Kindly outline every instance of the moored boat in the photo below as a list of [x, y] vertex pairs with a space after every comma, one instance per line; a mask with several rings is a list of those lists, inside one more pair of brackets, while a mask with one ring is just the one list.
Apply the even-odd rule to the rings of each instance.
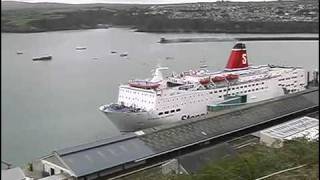
[[52, 58], [52, 56], [50, 55], [46, 55], [48, 56], [33, 57], [32, 60], [35, 61], [45, 61], [53, 59]]
[[132, 81], [128, 83], [129, 85], [129, 86], [138, 88], [147, 89], [155, 89], [159, 87], [160, 85], [160, 84], [156, 82], [152, 82], [144, 80], [136, 80]]
[[120, 57], [124, 57], [128, 56], [128, 53], [124, 52], [125, 53], [121, 53], [120, 56]]
[[223, 76], [214, 76], [212, 79], [213, 82], [220, 82], [225, 81], [226, 78]]
[[84, 50], [88, 48], [85, 47], [76, 47], [76, 50]]

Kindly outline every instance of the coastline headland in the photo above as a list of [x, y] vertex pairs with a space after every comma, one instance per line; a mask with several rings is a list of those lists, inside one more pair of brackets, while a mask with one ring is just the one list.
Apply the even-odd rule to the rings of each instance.
[[133, 4], [81, 4], [74, 5], [70, 4], [48, 3], [27, 3], [7, 1], [2, 2], [1, 32], [27, 33], [66, 30], [90, 29], [116, 27], [128, 27], [133, 28], [140, 32], [167, 33], [255, 33], [319, 33], [319, 12], [317, 0], [298, 0], [296, 1], [240, 2], [222, 2], [200, 3], [174, 4], [145, 4], [141, 5]]

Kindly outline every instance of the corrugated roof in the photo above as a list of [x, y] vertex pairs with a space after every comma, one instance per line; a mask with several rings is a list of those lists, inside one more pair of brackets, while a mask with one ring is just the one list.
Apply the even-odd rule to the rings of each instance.
[[152, 150], [147, 146], [140, 140], [135, 138], [133, 139], [129, 139], [127, 140], [96, 147], [92, 147], [88, 149], [60, 155], [61, 159], [70, 167], [77, 177], [79, 177], [110, 168], [142, 158], [149, 155], [154, 154]]
[[295, 119], [285, 123], [283, 123], [279, 125], [271, 127], [260, 132], [263, 134], [265, 134], [272, 137], [282, 139], [288, 139], [286, 140], [292, 139], [296, 137], [299, 137], [308, 136], [313, 139], [317, 138], [319, 127], [318, 129], [319, 124], [319, 120], [314, 118], [307, 117], [303, 117], [301, 118]]
[[133, 138], [137, 135], [134, 133], [129, 133], [118, 136], [116, 136], [109, 138], [103, 139], [96, 141], [84, 144], [83, 144], [76, 146], [66, 148], [59, 150], [55, 151], [60, 155], [65, 155], [70, 153], [74, 153], [78, 151], [82, 151], [95, 147], [107, 145], [112, 143], [121, 141], [126, 140], [132, 138]]

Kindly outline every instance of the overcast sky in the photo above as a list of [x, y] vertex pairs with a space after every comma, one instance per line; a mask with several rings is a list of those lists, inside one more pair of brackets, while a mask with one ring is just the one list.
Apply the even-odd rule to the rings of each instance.
[[[74, 4], [93, 3], [126, 3], [151, 4], [155, 4], [174, 3], [199, 2], [214, 2], [217, 0], [17, 0], [15, 1], [32, 2], [50, 2], [67, 3]], [[263, 0], [228, 0], [231, 1], [265, 1]], [[2, 1], [4, 0], [0, 0]], [[9, 0], [11, 1], [13, 0]]]

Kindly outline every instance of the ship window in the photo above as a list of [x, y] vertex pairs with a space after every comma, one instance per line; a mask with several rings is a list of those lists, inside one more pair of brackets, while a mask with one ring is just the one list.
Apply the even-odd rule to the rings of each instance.
[[219, 98], [222, 98], [222, 96], [219, 96]]
[[163, 112], [161, 112], [157, 115], [163, 115]]
[[246, 88], [247, 86], [248, 85], [243, 86]]
[[239, 89], [239, 87], [236, 87], [236, 89]]
[[226, 90], [227, 89], [222, 90], [225, 92]]
[[249, 87], [251, 87], [250, 83], [248, 86]]
[[230, 88], [227, 89], [230, 90]]
[[240, 86], [240, 88], [243, 88], [243, 86]]
[[264, 82], [261, 83], [264, 84]]
[[244, 91], [245, 94], [247, 91]]
[[256, 83], [257, 86], [259, 83]]
[[214, 91], [214, 93], [217, 93], [217, 91]]
[[164, 114], [168, 114], [169, 112], [170, 111], [165, 111]]
[[251, 92], [250, 88], [248, 91], [249, 92]]
[[235, 88], [232, 88], [232, 90], [235, 90]]
[[182, 109], [176, 109], [176, 112], [178, 112]]
[[219, 92], [222, 92], [222, 90], [219, 90]]
[[170, 113], [174, 113], [175, 111], [176, 110], [171, 110]]
[[213, 92], [210, 92], [211, 95]]

